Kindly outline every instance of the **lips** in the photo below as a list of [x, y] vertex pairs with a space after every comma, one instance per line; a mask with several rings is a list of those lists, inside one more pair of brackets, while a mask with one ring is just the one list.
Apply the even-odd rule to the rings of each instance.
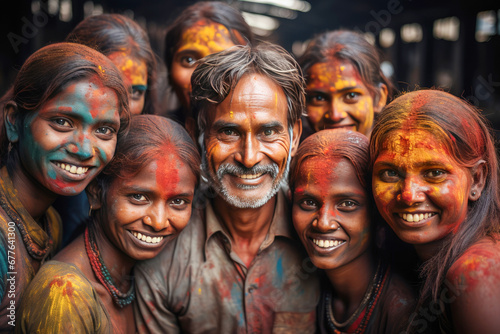
[[89, 167], [82, 166], [78, 166], [67, 163], [54, 162], [56, 166], [72, 174], [77, 175], [81, 175], [86, 173], [89, 169]]
[[259, 178], [260, 177], [266, 173], [260, 173], [256, 174], [247, 174], [235, 175], [242, 179], [250, 180]]
[[412, 222], [417, 223], [423, 220], [427, 219], [436, 215], [436, 213], [398, 213], [399, 217], [405, 221], [408, 222]]
[[131, 231], [132, 235], [137, 239], [141, 241], [152, 245], [157, 244], [158, 244], [165, 238], [162, 236], [154, 236], [152, 237], [135, 231]]

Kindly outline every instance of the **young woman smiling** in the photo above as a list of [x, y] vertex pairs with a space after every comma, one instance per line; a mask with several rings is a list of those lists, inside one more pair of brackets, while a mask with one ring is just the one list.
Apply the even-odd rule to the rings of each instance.
[[120, 73], [109, 59], [96, 51], [85, 46], [71, 43], [58, 43], [40, 49], [27, 59], [17, 75], [12, 87], [0, 102], [4, 124], [0, 136], [0, 154], [2, 167], [0, 171], [0, 291], [0, 331], [9, 331], [15, 329], [8, 322], [7, 314], [12, 314], [20, 299], [42, 263], [53, 255], [61, 244], [61, 223], [58, 215], [51, 206], [59, 195], [79, 195], [113, 157], [117, 140], [126, 129], [129, 118], [127, 95]]
[[199, 178], [200, 157], [194, 144], [185, 130], [178, 124], [161, 116], [147, 115], [137, 115], [132, 118], [129, 133], [118, 141], [116, 157], [89, 187], [88, 192], [92, 209], [92, 218], [83, 234], [76, 239], [43, 266], [25, 293], [19, 313], [20, 322], [19, 326], [20, 332], [33, 333], [136, 333], [132, 302], [135, 298], [132, 269], [136, 262], [155, 257], [171, 239], [179, 233], [189, 221], [195, 188]]
[[338, 130], [322, 130], [306, 138], [299, 148], [292, 164], [290, 179], [290, 186], [293, 196], [292, 204], [293, 224], [314, 265], [323, 271], [325, 275], [321, 298], [318, 308], [318, 333], [398, 333], [405, 328], [414, 304], [413, 291], [390, 267], [375, 243], [375, 235], [379, 235], [376, 212], [369, 189], [368, 152], [368, 139], [363, 135], [354, 131]]
[[414, 246], [419, 257], [424, 264], [421, 274], [424, 281], [418, 306], [409, 330], [419, 332], [472, 333], [497, 333], [500, 326], [498, 314], [500, 307], [500, 235], [500, 206], [498, 176], [499, 171], [497, 154], [492, 136], [485, 120], [478, 110], [463, 100], [443, 91], [433, 90], [423, 90], [407, 93], [397, 98], [384, 109], [373, 131], [370, 145], [371, 163], [373, 167], [373, 191], [380, 213], [401, 240]]

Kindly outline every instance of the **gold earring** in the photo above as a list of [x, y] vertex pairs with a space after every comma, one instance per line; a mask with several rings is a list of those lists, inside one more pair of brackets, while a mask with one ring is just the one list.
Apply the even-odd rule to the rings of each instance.
[[91, 216], [92, 208], [91, 204], [89, 210], [88, 216], [89, 214], [89, 218]]

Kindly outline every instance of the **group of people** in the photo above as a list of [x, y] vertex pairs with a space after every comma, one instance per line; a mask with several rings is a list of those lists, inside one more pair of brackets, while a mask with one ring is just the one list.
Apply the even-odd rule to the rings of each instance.
[[0, 135], [0, 332], [41, 333], [497, 333], [500, 326], [500, 230], [499, 165], [493, 134], [481, 112], [459, 97], [437, 89], [417, 90], [397, 95], [393, 83], [383, 74], [377, 49], [356, 32], [336, 29], [314, 37], [299, 60], [276, 44], [256, 40], [239, 11], [221, 1], [199, 2], [186, 8], [166, 32], [164, 62], [177, 107], [166, 111], [159, 102], [165, 94], [156, 82], [159, 60], [152, 50], [146, 32], [132, 20], [116, 13], [92, 16], [79, 23], [65, 41], [44, 46], [28, 58], [0, 102], [3, 124]]

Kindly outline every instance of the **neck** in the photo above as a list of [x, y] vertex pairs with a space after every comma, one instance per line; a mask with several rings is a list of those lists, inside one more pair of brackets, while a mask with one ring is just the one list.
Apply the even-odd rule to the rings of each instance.
[[424, 262], [428, 260], [438, 253], [439, 251], [442, 247], [444, 241], [441, 239], [442, 240], [438, 240], [431, 243], [415, 245], [414, 246], [415, 249], [418, 257]]
[[8, 168], [9, 175], [12, 181], [13, 185], [17, 192], [18, 197], [24, 207], [37, 223], [57, 197], [57, 195], [49, 191], [30, 176], [22, 165], [23, 164], [17, 164], [11, 168]]
[[218, 195], [213, 201], [214, 211], [228, 231], [233, 243], [234, 249], [248, 267], [257, 253], [268, 232], [272, 221], [277, 200], [277, 196], [275, 196], [260, 208], [242, 209], [231, 206]]
[[348, 318], [357, 308], [360, 304], [375, 274], [377, 267], [377, 260], [368, 249], [366, 252], [352, 262], [338, 268], [325, 270], [327, 276], [332, 285], [334, 293], [334, 302], [339, 306], [340, 311], [335, 313], [338, 317], [338, 313], [344, 314], [339, 318]]
[[136, 261], [125, 254], [114, 245], [105, 234], [101, 227], [102, 225], [99, 221], [92, 224], [94, 231], [95, 240], [102, 259], [116, 287], [119, 290], [125, 293], [129, 290], [132, 283], [132, 270]]

